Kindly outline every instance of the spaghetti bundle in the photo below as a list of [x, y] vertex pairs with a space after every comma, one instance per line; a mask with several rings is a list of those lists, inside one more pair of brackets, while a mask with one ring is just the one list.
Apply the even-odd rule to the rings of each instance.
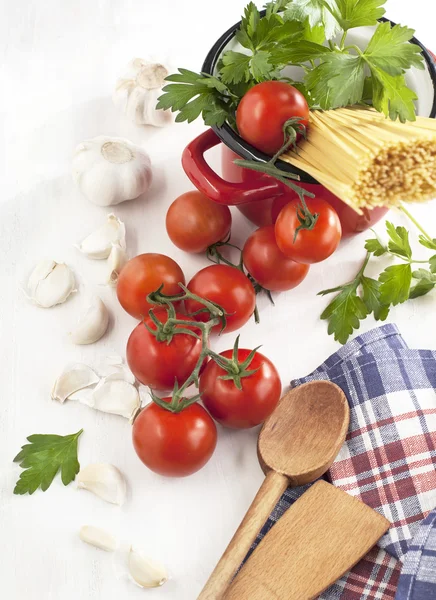
[[307, 137], [298, 146], [298, 152], [290, 151], [283, 154], [280, 158], [307, 172], [333, 193], [358, 212], [362, 209], [379, 206], [394, 207], [403, 202], [422, 202], [436, 197], [436, 119], [417, 117], [417, 121], [404, 123], [389, 120], [375, 110], [361, 107], [354, 107], [325, 111], [313, 111]]

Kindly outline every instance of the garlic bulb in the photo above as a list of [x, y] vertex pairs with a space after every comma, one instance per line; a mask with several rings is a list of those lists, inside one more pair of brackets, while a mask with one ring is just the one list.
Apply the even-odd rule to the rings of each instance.
[[161, 127], [173, 121], [173, 116], [170, 110], [156, 109], [157, 101], [165, 84], [165, 78], [169, 75], [169, 71], [163, 64], [148, 62], [140, 58], [135, 58], [129, 64], [123, 77], [118, 80], [113, 96], [114, 103], [122, 109], [126, 116], [138, 125], [150, 125]]
[[74, 276], [71, 270], [66, 264], [57, 262], [50, 260], [44, 260], [38, 264], [30, 275], [27, 286], [27, 295], [35, 304], [43, 308], [50, 308], [58, 304], [65, 302], [70, 295], [75, 291], [75, 285]]
[[162, 565], [144, 556], [139, 552], [130, 547], [128, 559], [128, 566], [129, 572], [134, 581], [141, 587], [146, 588], [153, 588], [161, 586], [167, 581], [168, 577], [166, 570]]
[[60, 376], [56, 379], [51, 392], [52, 399], [62, 403], [74, 393], [96, 384], [100, 381], [99, 377], [91, 368], [86, 365], [78, 363], [70, 367], [67, 367]]
[[110, 503], [120, 505], [124, 503], [126, 495], [126, 482], [123, 475], [114, 465], [103, 463], [89, 465], [81, 470], [77, 476], [76, 481], [79, 489], [84, 489], [90, 491], [104, 500]]
[[107, 284], [114, 287], [117, 285], [119, 275], [122, 269], [128, 260], [126, 250], [119, 244], [121, 243], [117, 243], [112, 245], [112, 249], [108, 258], [108, 272], [106, 280]]
[[95, 297], [81, 316], [74, 330], [71, 334], [71, 338], [74, 343], [80, 345], [91, 344], [99, 340], [106, 332], [109, 322], [109, 313], [107, 307], [99, 297]]
[[99, 136], [81, 143], [76, 149], [73, 161], [73, 177], [84, 196], [93, 203], [102, 206], [111, 206], [137, 197], [149, 189], [152, 177], [150, 157], [143, 149], [125, 139], [112, 137]]
[[79, 532], [80, 539], [86, 543], [108, 552], [115, 551], [118, 545], [117, 540], [110, 534], [104, 530], [93, 526], [82, 526]]
[[120, 247], [125, 249], [126, 245], [125, 237], [126, 232], [124, 223], [112, 213], [107, 216], [106, 222], [100, 227], [87, 236], [77, 248], [89, 258], [96, 259], [107, 259], [110, 255], [114, 244], [118, 244]]

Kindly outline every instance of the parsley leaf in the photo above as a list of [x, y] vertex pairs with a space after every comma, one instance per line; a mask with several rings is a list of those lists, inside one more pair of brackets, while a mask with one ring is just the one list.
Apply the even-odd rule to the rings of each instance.
[[385, 254], [388, 250], [385, 246], [384, 247], [378, 238], [373, 238], [366, 240], [364, 248], [375, 256], [381, 256]]
[[381, 7], [386, 3], [386, 0], [335, 0], [339, 12], [335, 12], [336, 18], [343, 30], [346, 31], [352, 28], [376, 25], [378, 20], [385, 14], [385, 9]]
[[424, 236], [425, 235], [420, 235], [419, 238], [419, 243], [425, 247], [432, 250], [436, 250], [436, 238], [431, 240]]
[[251, 56], [240, 52], [228, 51], [223, 55], [222, 60], [223, 65], [220, 71], [222, 81], [226, 83], [238, 83], [243, 81], [248, 82], [250, 75], [249, 70], [250, 66]]
[[318, 27], [323, 25], [326, 39], [332, 39], [338, 33], [339, 25], [332, 13], [326, 6], [332, 7], [333, 3], [332, 0], [293, 0], [288, 6], [283, 15], [285, 20], [293, 20], [298, 21], [304, 24], [307, 21], [310, 28]]
[[306, 77], [306, 84], [315, 101], [321, 108], [325, 110], [358, 103], [362, 98], [365, 79], [365, 63], [362, 57], [348, 54], [338, 53], [331, 53], [324, 55], [322, 63], [308, 73]]
[[410, 264], [400, 264], [387, 267], [379, 276], [380, 286], [380, 299], [382, 304], [387, 305], [396, 305], [405, 302], [409, 297], [412, 275], [412, 270]]
[[392, 120], [400, 119], [401, 122], [412, 121], [416, 120], [415, 108], [414, 101], [417, 100], [417, 95], [407, 86], [403, 75], [394, 77], [382, 70], [370, 65], [371, 72], [373, 77], [373, 105], [378, 111], [383, 113]]
[[436, 254], [429, 259], [430, 269], [430, 271], [435, 274], [436, 272]]
[[289, 47], [284, 46], [276, 51], [274, 54], [273, 61], [279, 63], [285, 63], [299, 64], [320, 58], [326, 57], [327, 54], [332, 54], [332, 51], [328, 47], [306, 40], [300, 40], [297, 45], [296, 43]]
[[412, 252], [409, 241], [409, 234], [405, 227], [401, 226], [396, 227], [390, 222], [386, 221], [386, 229], [390, 239], [388, 243], [388, 249], [390, 252], [406, 258], [411, 259], [412, 256]]
[[67, 436], [51, 435], [31, 435], [26, 439], [31, 443], [24, 445], [18, 455], [14, 458], [14, 462], [18, 462], [24, 470], [16, 484], [13, 494], [22, 495], [27, 493], [32, 494], [40, 487], [42, 491], [47, 491], [56, 475], [61, 468], [61, 476], [63, 484], [67, 485], [74, 480], [81, 467], [77, 459], [78, 439], [84, 430], [78, 432]]
[[362, 275], [360, 281], [362, 288], [362, 298], [367, 308], [369, 313], [373, 313], [376, 320], [384, 321], [387, 317], [389, 313], [389, 307], [381, 303], [380, 296], [380, 283], [376, 280]]
[[414, 271], [412, 275], [414, 279], [418, 279], [418, 283], [413, 286], [410, 291], [409, 299], [414, 299], [425, 295], [432, 291], [436, 285], [436, 276], [428, 270], [423, 269], [419, 269]]
[[[358, 279], [339, 288], [340, 292], [326, 308], [321, 315], [321, 319], [325, 319], [329, 320], [328, 331], [329, 334], [334, 334], [334, 339], [344, 344], [355, 329], [360, 328], [360, 320], [365, 319], [369, 312], [367, 306], [357, 294], [357, 289], [360, 281]], [[318, 295], [325, 295], [338, 290], [324, 290]]]
[[408, 42], [414, 36], [414, 30], [398, 25], [391, 27], [390, 23], [386, 22], [379, 24], [364, 53], [366, 59], [372, 65], [380, 69], [393, 76], [401, 75], [412, 66], [416, 67], [420, 69], [424, 69], [423, 57], [421, 49], [418, 45]]

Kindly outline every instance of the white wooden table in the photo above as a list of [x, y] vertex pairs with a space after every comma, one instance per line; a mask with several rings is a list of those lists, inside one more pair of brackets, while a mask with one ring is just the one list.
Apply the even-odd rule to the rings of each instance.
[[[175, 125], [164, 130], [136, 128], [117, 113], [110, 98], [114, 83], [126, 63], [135, 56], [152, 56], [198, 70], [206, 53], [220, 34], [238, 19], [246, 0], [222, 0], [218, 3], [196, 0], [159, 2], [148, 0], [45, 0], [2, 0], [0, 19], [0, 132], [1, 183], [0, 204], [0, 541], [0, 597], [10, 600], [141, 599], [148, 594], [114, 574], [110, 555], [84, 545], [76, 536], [81, 524], [94, 524], [108, 529], [167, 565], [173, 578], [166, 586], [148, 593], [157, 599], [194, 600], [247, 508], [262, 479], [255, 451], [256, 431], [231, 432], [220, 429], [217, 452], [200, 473], [182, 480], [164, 479], [147, 470], [136, 457], [130, 441], [130, 426], [125, 419], [95, 412], [73, 402], [60, 405], [50, 401], [51, 384], [67, 362], [80, 361], [93, 365], [105, 354], [124, 354], [126, 339], [136, 322], [121, 310], [112, 289], [99, 286], [105, 270], [102, 263], [82, 257], [73, 246], [103, 221], [107, 210], [89, 204], [76, 189], [70, 177], [71, 154], [77, 143], [100, 134], [124, 136], [148, 149], [154, 165], [154, 184], [147, 200], [122, 204], [114, 212], [127, 223], [129, 255], [150, 251], [168, 253], [181, 263], [188, 279], [205, 264], [205, 258], [188, 256], [172, 246], [165, 232], [164, 215], [173, 198], [192, 187], [179, 164], [183, 147], [204, 128], [202, 123]], [[243, 346], [263, 345], [263, 352], [276, 363], [285, 385], [292, 377], [307, 374], [338, 347], [317, 317], [327, 302], [315, 292], [342, 282], [354, 273], [363, 256], [363, 235], [346, 243], [328, 262], [313, 268], [305, 282], [296, 291], [279, 296], [274, 308], [261, 299], [261, 324], [248, 323], [240, 333]], [[99, 461], [117, 464], [129, 481], [129, 499], [121, 510], [57, 480], [47, 492], [20, 497], [11, 494], [20, 470], [11, 460], [31, 433], [70, 433], [84, 427], [79, 456], [83, 465]], [[29, 304], [19, 290], [36, 261], [45, 257], [67, 262], [75, 270], [80, 292], [62, 306], [46, 311]], [[96, 345], [75, 348], [67, 337], [87, 294], [98, 292], [114, 314], [109, 333]], [[394, 309], [390, 319], [398, 324], [411, 347], [434, 347], [436, 316], [434, 295]], [[420, 40], [435, 45], [433, 0], [389, 0], [389, 17], [415, 27]], [[436, 204], [412, 209], [436, 236]], [[243, 240], [252, 227], [235, 211], [234, 239]], [[219, 350], [232, 345], [232, 333], [215, 342]], [[375, 326], [371, 317], [364, 322], [362, 331]], [[212, 163], [218, 167], [218, 154], [211, 155]]]

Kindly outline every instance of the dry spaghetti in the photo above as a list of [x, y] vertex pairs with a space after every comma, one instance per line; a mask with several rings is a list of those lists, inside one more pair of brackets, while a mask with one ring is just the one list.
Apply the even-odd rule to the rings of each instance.
[[416, 121], [405, 123], [390, 120], [374, 110], [361, 107], [354, 107], [327, 111], [315, 111], [311, 113], [311, 121], [307, 138], [298, 145], [298, 153], [287, 151], [281, 158], [308, 173], [337, 196], [356, 210], [378, 206], [394, 207], [403, 202], [422, 202], [436, 197], [436, 123], [435, 119], [418, 117]]

